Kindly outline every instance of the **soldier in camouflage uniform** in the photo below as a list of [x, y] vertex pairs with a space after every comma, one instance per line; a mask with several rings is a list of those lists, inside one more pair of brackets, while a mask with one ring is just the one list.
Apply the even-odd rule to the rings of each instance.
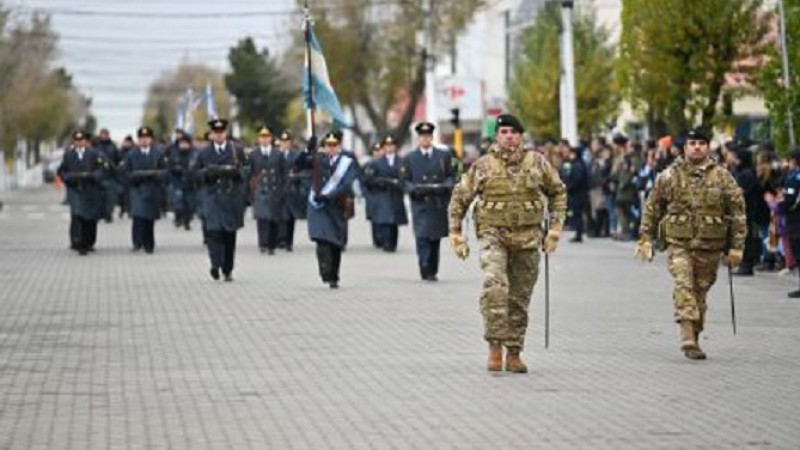
[[[474, 211], [476, 232], [480, 248], [480, 263], [485, 275], [480, 301], [480, 308], [484, 320], [485, 338], [489, 343], [488, 371], [501, 371], [503, 366], [502, 346], [506, 347], [506, 371], [523, 374], [528, 370], [520, 357], [528, 321], [528, 308], [533, 288], [538, 276], [539, 248], [543, 240], [543, 250], [549, 254], [555, 250], [561, 233], [566, 211], [566, 191], [557, 171], [538, 153], [525, 151], [522, 145], [523, 127], [513, 115], [500, 115], [497, 119], [498, 141], [490, 147], [487, 154], [476, 161], [454, 189], [449, 207], [450, 242], [459, 258], [466, 259], [470, 253], [460, 224], [473, 201], [478, 198]], [[550, 214], [550, 228], [545, 237], [542, 226], [547, 208]]]
[[680, 325], [680, 337], [681, 349], [687, 358], [695, 360], [705, 359], [706, 355], [698, 345], [698, 338], [703, 329], [707, 307], [706, 296], [716, 279], [721, 253], [725, 252], [725, 261], [731, 268], [741, 263], [746, 232], [745, 207], [742, 192], [731, 174], [709, 157], [709, 139], [702, 129], [696, 129], [689, 132], [686, 138], [684, 155], [658, 176], [655, 186], [647, 200], [634, 256], [643, 261], [651, 261], [653, 257], [653, 242], [657, 233], [667, 248], [668, 269], [675, 282], [673, 297], [675, 308], [674, 318]]

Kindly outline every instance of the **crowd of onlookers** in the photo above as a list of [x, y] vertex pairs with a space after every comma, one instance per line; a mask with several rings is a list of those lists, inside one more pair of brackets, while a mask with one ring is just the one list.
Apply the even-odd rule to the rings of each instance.
[[[552, 140], [534, 144], [533, 149], [542, 153], [558, 168], [567, 187], [570, 206], [569, 223], [575, 234], [571, 241], [580, 243], [584, 236], [592, 238], [608, 238], [621, 241], [636, 240], [645, 199], [654, 186], [656, 177], [682, 154], [683, 142], [681, 138], [665, 137], [659, 140], [637, 141], [616, 134], [610, 139], [598, 138], [572, 149], [567, 142]], [[744, 261], [735, 273], [748, 276], [757, 271], [793, 271], [797, 265], [787, 240], [784, 219], [777, 209], [777, 203], [789, 165], [787, 157], [780, 157], [771, 143], [756, 143], [746, 140], [734, 140], [722, 145], [712, 144], [712, 156], [731, 171], [743, 191], [747, 210], [748, 236]]]

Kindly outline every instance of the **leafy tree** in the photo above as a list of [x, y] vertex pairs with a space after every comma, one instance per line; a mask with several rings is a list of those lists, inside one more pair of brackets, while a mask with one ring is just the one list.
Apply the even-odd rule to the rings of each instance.
[[[330, 77], [343, 108], [349, 108], [354, 119], [352, 129], [367, 149], [375, 137], [371, 130], [380, 135], [390, 131], [402, 142], [409, 137], [408, 131], [425, 90], [425, 64], [433, 64], [436, 58], [450, 51], [452, 42], [484, 0], [410, 0], [390, 4], [368, 0], [330, 0], [322, 10], [311, 10], [315, 15], [315, 31], [324, 49]], [[296, 67], [302, 64], [305, 43], [298, 37], [293, 54]], [[426, 28], [430, 31], [424, 44], [418, 40]]]
[[[560, 137], [560, 77], [561, 73], [560, 54], [560, 33], [562, 22], [560, 4], [548, 3], [540, 12], [535, 23], [524, 34], [522, 60], [516, 67], [516, 73], [509, 87], [509, 104], [536, 137]], [[581, 136], [588, 138], [616, 114], [620, 100], [615, 78], [615, 63], [614, 48], [608, 44], [609, 35], [607, 30], [598, 25], [593, 11], [574, 15], [574, 47], [578, 128]]]
[[248, 37], [240, 41], [237, 46], [231, 49], [228, 56], [231, 68], [231, 72], [225, 75], [225, 83], [230, 92], [235, 96], [239, 110], [238, 118], [246, 133], [251, 134], [263, 125], [268, 125], [276, 134], [285, 127], [287, 107], [294, 97], [298, 96], [299, 90], [298, 85], [292, 85], [279, 68], [277, 61], [270, 56], [268, 49], [258, 50], [252, 38]]
[[718, 115], [721, 98], [726, 94], [733, 96], [737, 92], [726, 92], [726, 75], [734, 71], [750, 76], [753, 71], [744, 62], [763, 53], [763, 38], [766, 31], [765, 22], [760, 19], [761, 0], [623, 0], [622, 27], [618, 76], [625, 97], [638, 110], [644, 112], [651, 130], [657, 135], [682, 132], [698, 121], [705, 127], [713, 126]]
[[[168, 137], [173, 131], [179, 99], [184, 96], [188, 88], [192, 88], [196, 99], [204, 96], [207, 83], [211, 83], [218, 114], [225, 115], [229, 108], [228, 96], [223, 84], [222, 75], [214, 69], [207, 66], [183, 61], [173, 71], [162, 74], [152, 82], [149, 88], [145, 103], [142, 124], [152, 127], [156, 136]], [[201, 103], [195, 112], [194, 119], [195, 126], [194, 131], [195, 135], [201, 136], [205, 129], [208, 120], [205, 103]]]
[[73, 127], [86, 113], [86, 100], [72, 85], [70, 76], [64, 69], [51, 67], [56, 55], [57, 36], [53, 33], [49, 16], [36, 14], [25, 20], [14, 20], [11, 11], [0, 6], [0, 142], [6, 158], [11, 157], [18, 140], [25, 140], [33, 153], [25, 155], [28, 162], [37, 162], [40, 158], [38, 153], [39, 143], [63, 136], [65, 129]]
[[788, 117], [791, 110], [794, 126], [795, 142], [800, 143], [800, 0], [784, 0], [785, 15], [787, 35], [788, 57], [790, 72], [790, 81], [788, 85], [784, 84], [782, 63], [779, 45], [769, 47], [767, 53], [767, 60], [758, 74], [757, 84], [761, 91], [766, 102], [771, 120], [776, 148], [781, 152], [788, 152], [790, 143]]

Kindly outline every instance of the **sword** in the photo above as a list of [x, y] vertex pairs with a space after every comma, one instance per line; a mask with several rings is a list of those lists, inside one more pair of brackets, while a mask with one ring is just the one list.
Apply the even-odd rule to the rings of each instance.
[[733, 332], [734, 336], [737, 334], [737, 327], [735, 309], [735, 301], [734, 294], [733, 281], [732, 270], [730, 264], [728, 264], [728, 270], [729, 288], [731, 308], [731, 315]]

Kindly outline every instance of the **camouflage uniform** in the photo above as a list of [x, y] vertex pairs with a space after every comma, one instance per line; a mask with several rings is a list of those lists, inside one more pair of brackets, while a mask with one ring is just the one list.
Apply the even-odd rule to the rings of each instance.
[[694, 325], [695, 338], [703, 330], [706, 310], [706, 295], [716, 280], [721, 251], [730, 250], [739, 250], [743, 249], [746, 232], [745, 205], [741, 190], [730, 173], [710, 159], [700, 165], [694, 165], [680, 158], [659, 176], [646, 203], [640, 230], [641, 239], [651, 241], [658, 234], [668, 253], [668, 270], [674, 279], [675, 285], [673, 296], [675, 307], [674, 315], [676, 322], [690, 321]]
[[566, 191], [557, 171], [539, 154], [526, 151], [521, 147], [506, 150], [495, 144], [490, 147], [488, 154], [478, 159], [455, 187], [449, 207], [451, 233], [461, 233], [461, 222], [474, 199], [479, 197], [474, 212], [476, 231], [480, 248], [480, 263], [485, 276], [480, 301], [480, 308], [484, 319], [485, 339], [490, 342], [500, 342], [508, 348], [522, 349], [528, 321], [528, 308], [533, 288], [538, 276], [539, 247], [543, 237], [542, 223], [545, 217], [545, 208], [549, 209], [552, 230], [562, 229], [566, 207]]

